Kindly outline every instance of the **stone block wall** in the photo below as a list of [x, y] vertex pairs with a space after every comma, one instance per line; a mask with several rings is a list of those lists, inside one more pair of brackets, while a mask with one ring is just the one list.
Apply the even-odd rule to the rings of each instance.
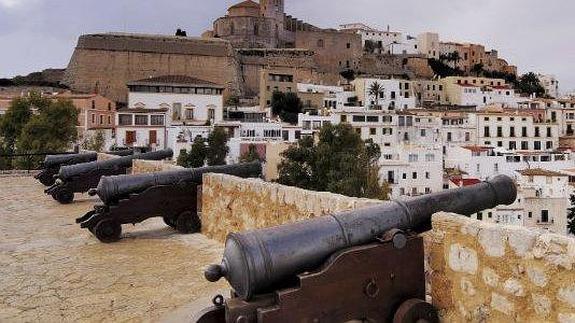
[[534, 231], [519, 227], [510, 227], [486, 223], [451, 214], [438, 214], [433, 217], [433, 230], [428, 236], [426, 251], [429, 255], [431, 284], [431, 292], [434, 305], [441, 309], [444, 322], [575, 322], [575, 272], [573, 268], [575, 261], [575, 240], [568, 237]]
[[172, 170], [183, 169], [183, 167], [175, 165], [173, 162], [161, 161], [143, 160], [136, 159], [132, 161], [132, 174], [138, 174], [159, 172]]
[[212, 239], [224, 242], [226, 237], [229, 233], [274, 226], [333, 213], [371, 206], [381, 203], [379, 200], [359, 199], [323, 192], [314, 192], [267, 182], [257, 179], [243, 179], [232, 176], [219, 174], [206, 174], [203, 179], [202, 196], [202, 233]]
[[104, 161], [112, 159], [119, 158], [119, 156], [110, 154], [102, 153], [98, 153], [97, 156], [97, 161]]

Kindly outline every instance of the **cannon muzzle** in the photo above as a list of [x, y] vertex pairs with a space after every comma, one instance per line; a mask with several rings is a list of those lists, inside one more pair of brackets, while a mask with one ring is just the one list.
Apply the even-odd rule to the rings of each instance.
[[273, 291], [275, 287], [293, 279], [298, 274], [315, 269], [331, 255], [338, 251], [376, 241], [376, 238], [391, 230], [396, 229], [407, 231], [422, 232], [429, 229], [432, 215], [440, 211], [469, 215], [504, 204], [509, 205], [516, 201], [517, 191], [514, 181], [506, 176], [498, 176], [490, 180], [476, 185], [403, 200], [384, 202], [380, 205], [316, 218], [291, 224], [240, 233], [232, 233], [227, 238], [222, 264], [210, 266], [204, 273], [208, 281], [216, 281], [222, 277], [226, 278], [237, 294], [245, 300], [249, 300], [255, 295]]

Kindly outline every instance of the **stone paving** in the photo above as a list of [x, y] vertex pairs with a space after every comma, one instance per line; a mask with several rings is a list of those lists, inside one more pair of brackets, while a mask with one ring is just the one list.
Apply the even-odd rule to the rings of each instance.
[[163, 224], [162, 218], [154, 218], [135, 226], [123, 225], [123, 240], [114, 244], [102, 244], [87, 231], [75, 224], [74, 219], [88, 211], [97, 200], [79, 194], [72, 205], [61, 205], [43, 194], [43, 186], [30, 177], [1, 177], [0, 182], [0, 322], [125, 321], [178, 321], [189, 318], [192, 313], [208, 305], [212, 296], [227, 291], [225, 283], [212, 284], [203, 279], [203, 270], [209, 264], [219, 262], [223, 251], [222, 245], [199, 235], [181, 235]]

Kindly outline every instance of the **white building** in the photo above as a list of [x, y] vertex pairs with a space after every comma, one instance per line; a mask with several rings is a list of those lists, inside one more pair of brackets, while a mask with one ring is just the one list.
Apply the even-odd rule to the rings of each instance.
[[[371, 109], [389, 111], [398, 111], [415, 108], [416, 104], [415, 96], [413, 91], [413, 87], [410, 81], [393, 79], [356, 78], [353, 82], [358, 99], [359, 106], [365, 106]], [[374, 93], [374, 88], [379, 88], [378, 93]]]
[[410, 54], [419, 54], [419, 43], [417, 38], [401, 32], [386, 31], [378, 30], [360, 23], [340, 25], [340, 30], [352, 31], [362, 36], [362, 43], [364, 47], [370, 45], [366, 45], [367, 43], [371, 43], [378, 53], [391, 54], [391, 55]]
[[203, 135], [207, 132], [206, 127], [223, 121], [223, 87], [209, 82], [186, 76], [161, 76], [128, 83], [129, 92], [128, 97], [128, 107], [117, 112], [117, 142], [118, 146], [141, 147], [150, 147], [155, 149], [172, 148], [177, 156], [181, 147], [189, 147], [197, 135]]
[[439, 34], [431, 32], [426, 32], [418, 35], [418, 53], [425, 55], [429, 58], [439, 59], [440, 53], [440, 43]]
[[551, 171], [559, 169], [574, 168], [575, 162], [571, 153], [548, 152], [518, 152], [520, 151], [501, 153], [497, 153], [494, 148], [482, 146], [468, 145], [470, 146], [454, 146], [446, 148], [445, 167], [450, 168], [457, 169], [467, 174], [469, 177], [484, 180], [495, 175], [501, 175], [514, 176], [517, 171], [533, 168], [538, 168]]
[[384, 152], [380, 161], [380, 178], [388, 182], [391, 190], [390, 198], [398, 198], [402, 196], [417, 196], [441, 191], [443, 188], [443, 162], [442, 153], [440, 145], [427, 145], [403, 144], [394, 147], [393, 151]]
[[559, 82], [555, 76], [554, 75], [550, 75], [538, 74], [537, 76], [542, 86], [544, 87], [546, 95], [552, 98], [558, 98], [560, 97], [559, 86]]
[[515, 176], [518, 186], [518, 197], [515, 203], [509, 206], [500, 206], [494, 209], [484, 211], [471, 216], [476, 219], [494, 223], [523, 226], [536, 229], [545, 230], [555, 233], [564, 235], [568, 233], [567, 226], [567, 218], [568, 208], [571, 207], [569, 198], [573, 191], [572, 187], [569, 184], [568, 175], [553, 171], [537, 168], [533, 168], [516, 172]]
[[523, 151], [550, 151], [558, 148], [560, 135], [559, 128], [559, 124], [551, 121], [541, 120], [532, 114], [517, 110], [513, 111], [505, 111], [500, 108], [477, 113], [478, 144], [480, 145], [504, 148], [510, 151], [520, 150]]

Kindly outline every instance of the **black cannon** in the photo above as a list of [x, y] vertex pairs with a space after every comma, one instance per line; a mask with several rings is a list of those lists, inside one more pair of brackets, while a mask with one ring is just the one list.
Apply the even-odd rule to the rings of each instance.
[[128, 168], [131, 168], [133, 159], [154, 160], [160, 160], [173, 157], [173, 151], [170, 149], [141, 154], [121, 157], [104, 161], [96, 161], [68, 166], [60, 167], [55, 184], [45, 190], [45, 193], [51, 195], [54, 199], [63, 204], [68, 204], [72, 202], [74, 198], [74, 193], [83, 193], [97, 186], [102, 176], [107, 176], [125, 174]]
[[106, 243], [118, 241], [121, 235], [121, 225], [138, 223], [153, 217], [163, 217], [165, 223], [183, 233], [196, 233], [201, 229], [201, 223], [197, 210], [198, 186], [202, 184], [202, 175], [208, 173], [220, 173], [244, 177], [259, 177], [262, 173], [262, 167], [260, 162], [253, 162], [238, 165], [216, 166], [170, 171], [148, 174], [102, 177], [97, 188], [89, 191], [91, 195], [98, 195], [104, 204], [95, 206], [93, 210], [76, 220], [83, 228], [87, 228], [101, 241]]
[[[98, 154], [94, 152], [92, 153], [73, 154], [51, 155], [46, 156], [42, 164], [43, 168], [41, 172], [34, 176], [34, 178], [40, 181], [44, 186], [52, 186], [55, 182], [55, 175], [58, 174], [60, 167], [95, 161], [97, 160]], [[105, 153], [118, 156], [128, 156], [133, 154], [133, 150], [116, 150]]]
[[378, 206], [321, 217], [292, 224], [241, 233], [233, 233], [228, 236], [221, 264], [210, 266], [205, 273], [207, 279], [213, 282], [225, 277], [233, 288], [232, 297], [224, 301], [222, 296], [214, 297], [214, 306], [200, 313], [198, 322], [344, 322], [352, 320], [378, 322], [438, 322], [437, 311], [425, 301], [425, 288], [423, 239], [416, 234], [429, 230], [433, 213], [442, 211], [468, 215], [503, 204], [510, 205], [516, 200], [517, 190], [513, 180], [505, 176], [499, 176], [488, 181], [473, 186], [397, 201], [385, 202]]

